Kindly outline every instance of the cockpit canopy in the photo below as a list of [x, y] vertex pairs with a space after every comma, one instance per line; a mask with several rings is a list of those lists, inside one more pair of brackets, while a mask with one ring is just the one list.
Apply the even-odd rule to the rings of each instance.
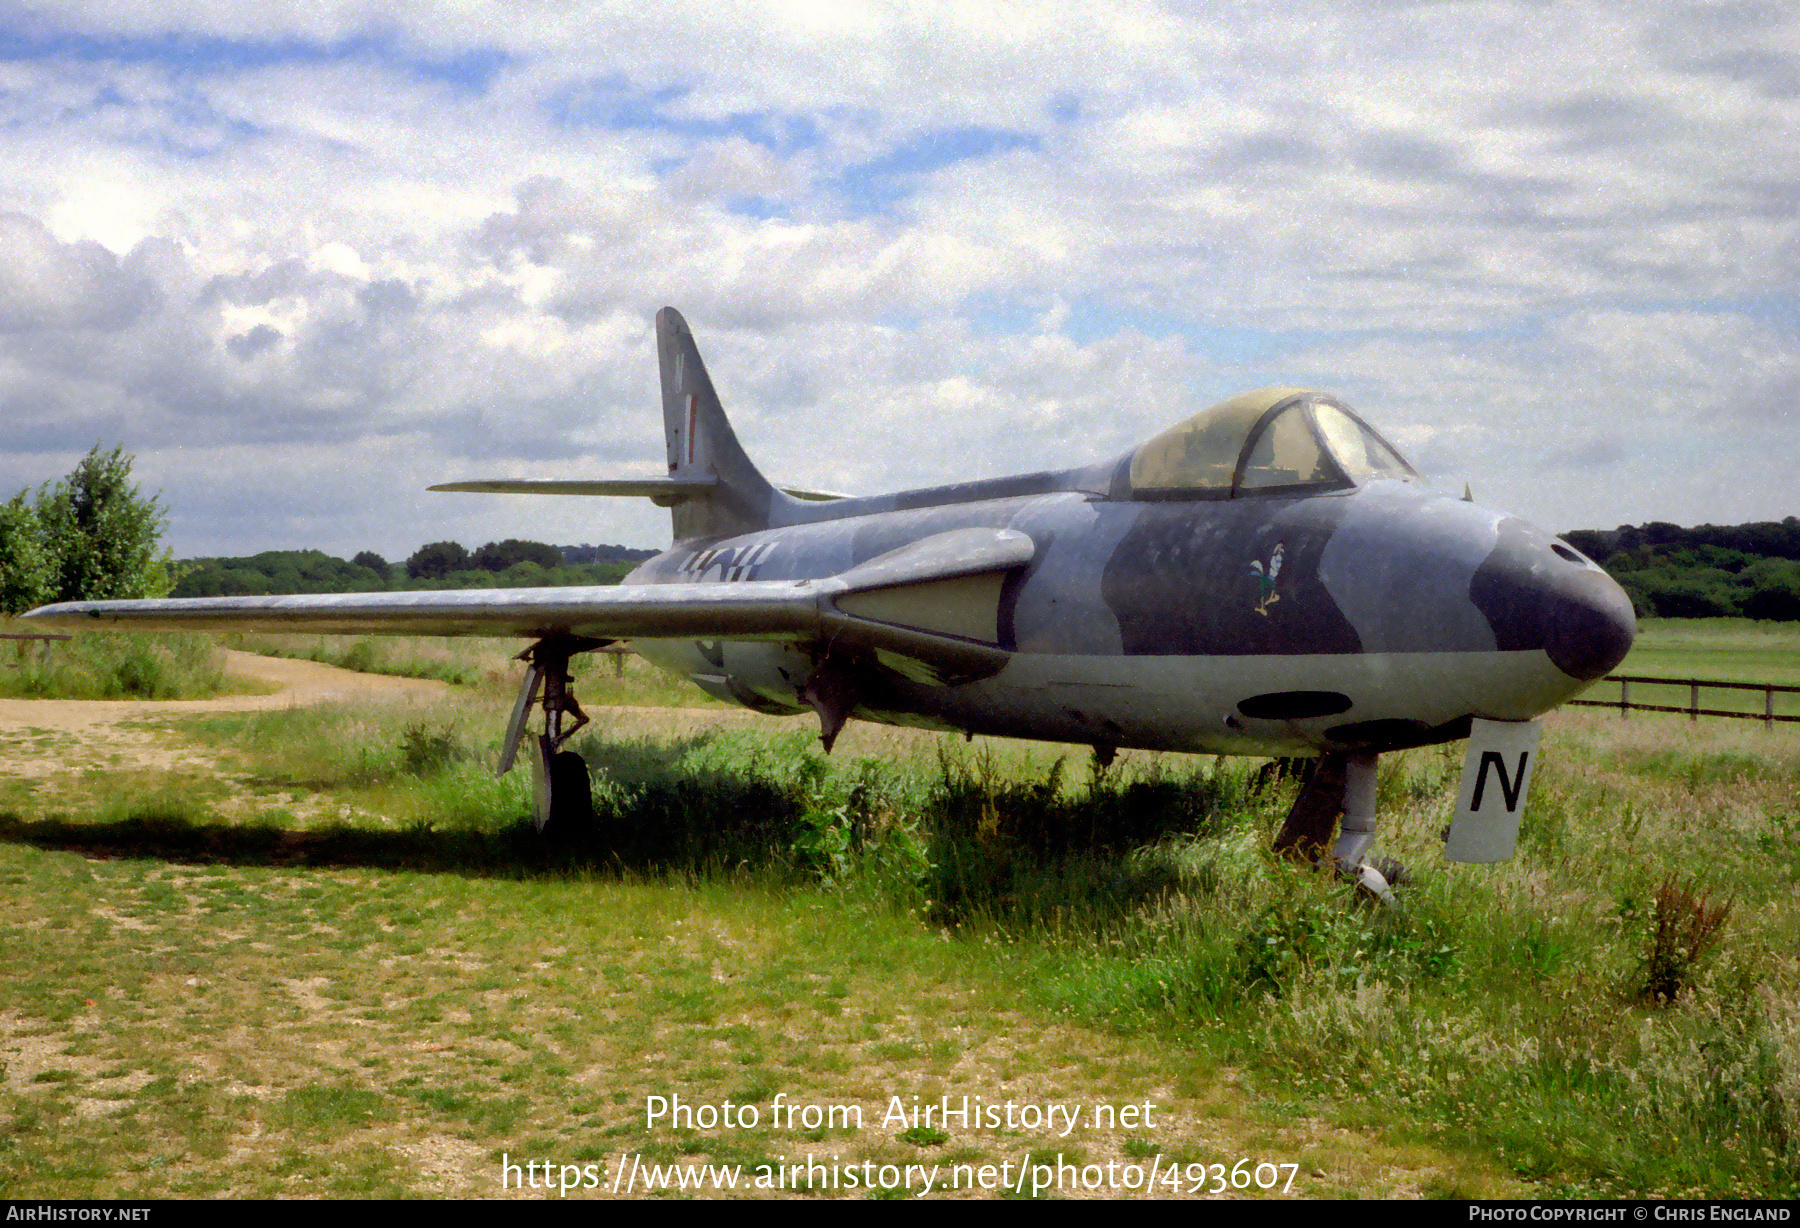
[[1306, 389], [1279, 387], [1245, 393], [1222, 402], [1155, 436], [1132, 453], [1128, 470], [1132, 497], [1144, 499], [1217, 499], [1350, 488], [1372, 479], [1417, 479], [1419, 475], [1386, 441], [1345, 406], [1328, 395]]

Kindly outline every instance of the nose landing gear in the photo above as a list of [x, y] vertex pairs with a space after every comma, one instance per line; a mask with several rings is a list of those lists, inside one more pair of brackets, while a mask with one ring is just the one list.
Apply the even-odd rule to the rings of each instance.
[[1392, 905], [1392, 888], [1406, 871], [1398, 863], [1386, 858], [1371, 858], [1366, 855], [1377, 835], [1376, 794], [1378, 751], [1334, 751], [1319, 755], [1312, 773], [1298, 795], [1273, 845], [1276, 851], [1316, 864], [1328, 852], [1341, 874], [1356, 879], [1372, 895]]

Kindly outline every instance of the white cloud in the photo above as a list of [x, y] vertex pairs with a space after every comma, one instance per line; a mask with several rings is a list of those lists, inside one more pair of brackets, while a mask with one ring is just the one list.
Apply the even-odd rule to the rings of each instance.
[[[0, 481], [38, 482], [99, 437], [123, 442], [167, 476], [181, 553], [263, 545], [401, 551], [438, 536], [526, 535], [519, 522], [656, 537], [660, 513], [593, 500], [551, 511], [395, 494], [455, 476], [612, 472], [657, 461], [652, 312], [669, 301], [688, 314], [746, 439], [781, 480], [867, 490], [1109, 456], [1234, 386], [1310, 380], [1344, 392], [1411, 449], [1473, 470], [1479, 489], [1558, 526], [1793, 513], [1784, 483], [1742, 480], [1795, 462], [1800, 189], [1776, 153], [1800, 142], [1800, 59], [1794, 19], [1780, 9], [1497, 5], [1216, 7], [1190, 15], [1155, 6], [727, 6], [211, 5], [39, 5], [0, 67]], [[232, 481], [260, 497], [234, 506]]]

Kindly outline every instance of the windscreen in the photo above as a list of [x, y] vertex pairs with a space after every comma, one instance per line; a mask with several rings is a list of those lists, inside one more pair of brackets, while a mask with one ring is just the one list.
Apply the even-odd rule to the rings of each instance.
[[1353, 480], [1360, 482], [1378, 478], [1406, 479], [1417, 476], [1415, 471], [1391, 448], [1370, 429], [1351, 415], [1328, 403], [1321, 402], [1314, 405], [1314, 416], [1320, 431], [1334, 457]]
[[1344, 482], [1322, 451], [1306, 419], [1306, 404], [1297, 402], [1271, 419], [1252, 443], [1238, 488], [1243, 491], [1280, 487], [1341, 486]]

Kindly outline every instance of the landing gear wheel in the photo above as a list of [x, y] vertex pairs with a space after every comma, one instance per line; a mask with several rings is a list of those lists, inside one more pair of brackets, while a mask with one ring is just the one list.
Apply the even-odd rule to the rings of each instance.
[[1374, 866], [1363, 864], [1345, 873], [1356, 879], [1359, 889], [1375, 899], [1391, 907], [1395, 905], [1392, 889], [1383, 875]]
[[578, 753], [567, 751], [551, 752], [549, 738], [541, 735], [537, 740], [536, 754], [532, 756], [534, 771], [534, 817], [538, 832], [548, 840], [565, 840], [579, 837], [591, 829], [593, 822], [591, 779], [585, 760]]
[[528, 662], [527, 674], [510, 718], [497, 772], [503, 774], [510, 769], [526, 728], [526, 722], [541, 685], [544, 732], [536, 737], [529, 757], [532, 765], [534, 826], [541, 835], [562, 841], [585, 834], [593, 823], [591, 781], [585, 762], [578, 754], [559, 749], [588, 721], [572, 693], [568, 664], [569, 655], [605, 646], [609, 641], [572, 637], [540, 640], [518, 658]]
[[571, 840], [586, 834], [592, 829], [594, 819], [591, 790], [591, 778], [585, 760], [576, 752], [560, 751], [550, 757], [548, 774], [549, 796], [548, 812], [544, 827], [544, 835], [551, 840]]
[[1411, 880], [1402, 863], [1386, 857], [1364, 858], [1353, 867], [1341, 869], [1340, 874], [1356, 881], [1359, 890], [1390, 908], [1397, 908], [1399, 903], [1394, 891]]
[[1380, 873], [1389, 887], [1398, 889], [1412, 884], [1411, 874], [1404, 865], [1395, 859], [1383, 856], [1365, 858], [1363, 864]]

